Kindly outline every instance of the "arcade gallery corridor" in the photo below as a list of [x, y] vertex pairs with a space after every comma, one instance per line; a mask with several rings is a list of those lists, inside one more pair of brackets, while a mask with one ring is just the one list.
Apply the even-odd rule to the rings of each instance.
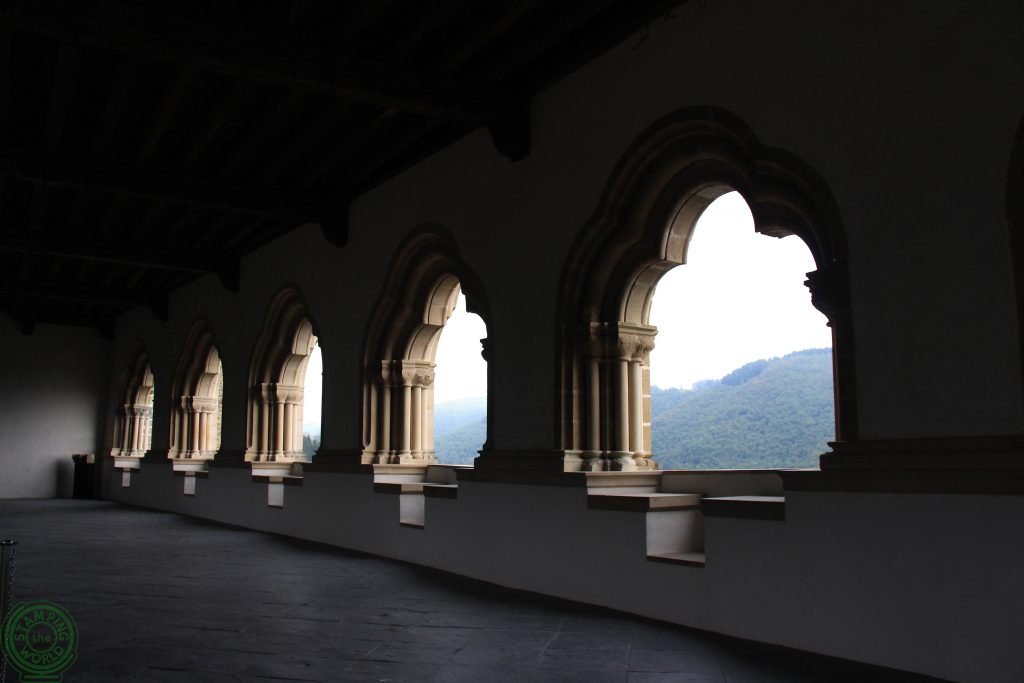
[[173, 514], [136, 509], [108, 502], [53, 500], [0, 500], [0, 536], [17, 539], [15, 601], [46, 599], [65, 607], [78, 623], [80, 642], [77, 661], [65, 675], [65, 681], [455, 681], [482, 683], [525, 681], [743, 683], [903, 681], [936, 680], [731, 639], [598, 608], [512, 590], [408, 564]]

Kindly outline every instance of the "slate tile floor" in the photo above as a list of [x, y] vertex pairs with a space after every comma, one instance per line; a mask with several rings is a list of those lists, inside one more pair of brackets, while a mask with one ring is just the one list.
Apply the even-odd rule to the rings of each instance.
[[393, 561], [165, 513], [134, 509], [107, 502], [56, 500], [0, 500], [0, 537], [17, 539], [16, 600], [51, 600], [70, 610], [80, 630], [79, 658], [64, 678], [70, 683], [78, 681], [416, 681], [494, 683], [532, 681], [603, 683], [740, 683], [902, 681], [931, 680], [728, 639], [596, 608], [519, 592]]

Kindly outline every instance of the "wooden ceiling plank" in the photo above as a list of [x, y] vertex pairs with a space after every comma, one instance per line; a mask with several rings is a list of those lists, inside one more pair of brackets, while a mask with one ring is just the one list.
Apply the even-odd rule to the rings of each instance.
[[102, 243], [113, 243], [111, 236], [114, 226], [124, 209], [124, 202], [122, 196], [115, 196], [111, 201], [109, 206], [105, 212], [99, 227], [98, 234], [99, 238]]
[[217, 184], [185, 178], [178, 174], [167, 174], [147, 169], [94, 163], [89, 165], [75, 160], [55, 158], [42, 159], [35, 155], [9, 150], [0, 152], [0, 175], [51, 185], [93, 189], [115, 194], [145, 198], [248, 214], [268, 216], [300, 221], [317, 221], [322, 214], [330, 211], [330, 204], [322, 198], [298, 197], [293, 194], [263, 190], [255, 191], [223, 183]]
[[592, 0], [591, 2], [572, 4], [572, 10], [558, 18], [545, 22], [542, 27], [532, 33], [524, 40], [511, 49], [504, 51], [502, 57], [487, 70], [487, 82], [499, 82], [514, 71], [527, 65], [545, 51], [595, 17], [615, 4], [619, 0]]
[[[0, 102], [10, 103], [12, 94], [11, 83], [12, 65], [11, 61], [12, 39], [12, 29], [7, 26], [0, 26]], [[0, 149], [7, 147], [10, 135], [9, 131], [10, 125], [10, 105], [4, 104], [0, 109]]]
[[439, 69], [445, 73], [451, 72], [476, 55], [479, 50], [498, 38], [503, 33], [513, 26], [544, 0], [521, 0], [509, 6], [496, 5], [489, 15], [476, 24], [476, 28], [464, 40], [452, 41], [458, 48], [455, 52], [442, 60], [438, 65]]
[[262, 118], [255, 130], [247, 136], [232, 158], [226, 165], [221, 173], [222, 177], [231, 178], [235, 176], [241, 168], [250, 161], [269, 135], [274, 131], [278, 118], [290, 109], [294, 108], [301, 99], [303, 92], [298, 90], [291, 90], [284, 97], [280, 98]]
[[102, 303], [126, 306], [148, 305], [157, 293], [109, 288], [85, 288], [78, 285], [68, 286], [48, 283], [20, 281], [14, 283], [0, 281], [0, 294], [7, 296], [25, 298], [39, 298], [70, 302]]
[[402, 40], [391, 48], [386, 58], [392, 63], [400, 63], [423, 42], [423, 40], [465, 7], [464, 3], [457, 0], [450, 0], [446, 2], [442, 2], [440, 7], [433, 10], [427, 19], [418, 23], [413, 31], [409, 32], [405, 37], [397, 36]]
[[286, 17], [286, 21], [292, 25], [299, 24], [315, 3], [316, 0], [294, 0], [290, 9]]
[[38, 255], [63, 258], [83, 262], [95, 262], [130, 265], [156, 269], [198, 273], [215, 273], [219, 268], [217, 257], [198, 253], [187, 253], [155, 250], [137, 251], [112, 247], [101, 244], [76, 244], [65, 241], [53, 241], [37, 239], [29, 239], [0, 236], [0, 251], [12, 251], [28, 255]]
[[443, 81], [420, 74], [411, 74], [365, 62], [356, 62], [308, 45], [244, 34], [231, 29], [191, 22], [139, 6], [112, 2], [85, 3], [80, 0], [67, 0], [43, 5], [26, 0], [6, 0], [0, 7], [0, 21], [39, 32], [73, 31], [86, 40], [141, 56], [216, 72], [228, 75], [380, 106], [392, 106], [434, 117], [477, 123], [519, 114], [524, 107], [523, 99]]
[[204, 125], [192, 138], [178, 168], [185, 170], [192, 168], [215, 137], [231, 114], [236, 111], [237, 105], [245, 89], [244, 82], [234, 80], [228, 92], [221, 100], [213, 112], [204, 119]]
[[300, 171], [296, 173], [294, 180], [294, 186], [301, 189], [307, 189], [334, 168], [344, 163], [360, 150], [372, 144], [373, 136], [386, 126], [393, 121], [399, 110], [393, 108], [387, 110], [376, 112], [360, 121], [354, 128], [359, 134], [346, 137], [343, 151], [332, 149], [317, 161], [304, 164]]
[[349, 123], [358, 119], [348, 116], [352, 110], [351, 105], [340, 104], [320, 109], [315, 119], [307, 125], [299, 127], [298, 137], [285, 147], [277, 158], [277, 163], [268, 166], [261, 180], [262, 185], [269, 184], [272, 178], [280, 176], [291, 168], [298, 160], [306, 158], [317, 149], [321, 148], [333, 130], [350, 128]]
[[102, 159], [105, 155], [116, 128], [121, 119], [121, 113], [128, 99], [127, 95], [138, 69], [138, 62], [127, 55], [118, 69], [107, 101], [101, 126], [95, 138], [93, 146], [93, 158]]
[[156, 116], [140, 148], [139, 162], [145, 164], [149, 162], [172, 120], [194, 78], [196, 71], [193, 67], [186, 66], [178, 69], [170, 87], [165, 93], [162, 99]]
[[80, 49], [68, 39], [61, 41], [54, 69], [51, 94], [44, 129], [42, 149], [46, 155], [54, 155], [57, 151], [69, 112], [80, 63]]
[[354, 3], [355, 8], [342, 29], [339, 38], [339, 43], [344, 45], [353, 42], [364, 30], [375, 22], [385, 10], [389, 4], [389, 0], [369, 0], [361, 3]]

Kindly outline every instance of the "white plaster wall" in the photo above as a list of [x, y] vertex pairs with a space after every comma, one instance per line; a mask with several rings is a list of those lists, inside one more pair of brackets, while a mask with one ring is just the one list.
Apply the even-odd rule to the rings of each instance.
[[107, 379], [110, 346], [93, 329], [39, 325], [31, 335], [23, 335], [7, 316], [0, 318], [0, 355], [5, 361], [0, 368], [0, 498], [71, 496], [72, 455], [78, 453], [97, 453], [103, 441], [100, 430], [108, 412]]

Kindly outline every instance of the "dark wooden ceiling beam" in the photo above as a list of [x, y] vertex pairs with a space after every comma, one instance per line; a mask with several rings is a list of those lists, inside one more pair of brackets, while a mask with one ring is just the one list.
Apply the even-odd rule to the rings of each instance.
[[331, 210], [329, 201], [322, 198], [303, 197], [266, 190], [252, 190], [225, 183], [211, 183], [134, 167], [121, 167], [107, 164], [85, 163], [70, 159], [40, 157], [32, 154], [8, 150], [0, 152], [0, 175], [24, 180], [49, 186], [62, 186], [93, 190], [246, 214], [279, 218], [301, 222], [310, 221], [315, 222]]
[[0, 302], [0, 310], [5, 310], [10, 318], [19, 324], [20, 332], [26, 335], [32, 335], [37, 325], [44, 324], [95, 328], [105, 340], [112, 341], [114, 334], [114, 316], [108, 312], [99, 313], [78, 311], [56, 313], [52, 311], [44, 311], [38, 306], [29, 306], [23, 301], [8, 300], [5, 304]]
[[392, 68], [340, 58], [335, 54], [305, 45], [243, 34], [226, 28], [190, 22], [140, 6], [109, 2], [83, 2], [79, 0], [61, 0], [44, 4], [25, 0], [6, 0], [0, 7], [0, 22], [40, 33], [65, 35], [69, 32], [100, 45], [142, 56], [255, 81], [389, 107], [393, 106], [433, 117], [476, 123], [524, 116], [526, 102], [520, 98], [443, 81], [423, 74], [404, 73]]
[[45, 299], [63, 301], [96, 303], [127, 308], [137, 306], [145, 306], [162, 305], [165, 309], [167, 296], [165, 292], [132, 290], [113, 288], [88, 288], [77, 285], [72, 286], [45, 282], [17, 281], [8, 281], [0, 280], [0, 295], [24, 299]]
[[191, 168], [197, 161], [215, 137], [231, 114], [235, 111], [245, 87], [242, 81], [233, 81], [228, 92], [221, 99], [212, 113], [204, 118], [202, 126], [192, 138], [187, 147], [181, 161], [180, 168], [184, 170]]
[[126, 56], [117, 70], [104, 110], [101, 126], [93, 141], [93, 154], [94, 158], [100, 159], [104, 156], [112, 138], [117, 125], [121, 118], [121, 113], [128, 99], [128, 93], [135, 78], [138, 67], [138, 62]]
[[366, 28], [379, 18], [389, 4], [389, 0], [368, 0], [358, 3], [348, 3], [353, 8], [340, 28], [341, 30], [338, 42], [343, 45], [348, 45], [355, 41]]
[[399, 42], [393, 45], [386, 57], [390, 63], [401, 64], [408, 54], [414, 51], [429, 35], [437, 30], [439, 26], [449, 21], [465, 8], [464, 4], [456, 0], [449, 0], [440, 4], [424, 20], [419, 22], [414, 29], [404, 36], [396, 36]]
[[440, 61], [438, 65], [442, 72], [449, 72], [457, 68], [473, 57], [482, 48], [499, 37], [544, 0], [521, 0], [510, 6], [494, 5], [491, 13], [476, 24], [470, 35], [464, 36], [462, 40], [452, 41], [456, 50]]
[[45, 154], [51, 155], [56, 153], [65, 125], [69, 111], [80, 62], [80, 49], [69, 40], [61, 41], [54, 67], [50, 100], [48, 105], [42, 145]]
[[260, 122], [253, 131], [247, 134], [238, 149], [222, 170], [221, 175], [226, 178], [234, 177], [240, 169], [247, 165], [258, 151], [266, 139], [274, 132], [281, 117], [290, 110], [294, 110], [303, 97], [303, 92], [298, 90], [291, 90], [272, 104], [269, 110], [260, 117]]
[[571, 8], [560, 16], [552, 17], [536, 30], [531, 32], [526, 39], [515, 45], [514, 49], [504, 51], [499, 60], [487, 70], [489, 82], [499, 82], [518, 69], [527, 65], [533, 60], [604, 11], [610, 8], [618, 0], [593, 0], [589, 2], [566, 5]]
[[0, 150], [8, 145], [9, 135], [10, 119], [11, 83], [12, 66], [11, 61], [12, 39], [12, 30], [8, 27], [0, 27], [0, 102], [6, 103], [0, 106]]
[[160, 142], [194, 78], [195, 68], [186, 66], [178, 70], [170, 86], [162, 98], [156, 117], [140, 147], [139, 161], [143, 164], [148, 163]]
[[384, 128], [394, 121], [399, 110], [389, 109], [382, 111], [374, 111], [369, 116], [361, 117], [354, 128], [359, 134], [346, 137], [342, 150], [332, 148], [321, 155], [319, 159], [311, 160], [300, 168], [294, 176], [294, 187], [306, 189], [328, 174], [330, 170], [351, 160], [352, 156], [375, 142], [375, 136]]
[[101, 245], [75, 245], [64, 242], [57, 242], [0, 236], [0, 251], [11, 251], [19, 253], [78, 260], [128, 265], [156, 269], [207, 274], [220, 272], [223, 263], [222, 259], [212, 255], [164, 251], [151, 251], [119, 249]]
[[[359, 121], [365, 119], [350, 114], [355, 107], [340, 103], [332, 107], [323, 108], [315, 114], [315, 118], [296, 132], [297, 137], [285, 146], [273, 165], [268, 165], [261, 180], [263, 184], [271, 185], [274, 179], [280, 179], [289, 171], [298, 172], [299, 160], [303, 161], [323, 148], [326, 142], [332, 140], [335, 131], [346, 130], [358, 130]], [[378, 108], [370, 108], [376, 113]], [[361, 110], [366, 107], [357, 107]]]

